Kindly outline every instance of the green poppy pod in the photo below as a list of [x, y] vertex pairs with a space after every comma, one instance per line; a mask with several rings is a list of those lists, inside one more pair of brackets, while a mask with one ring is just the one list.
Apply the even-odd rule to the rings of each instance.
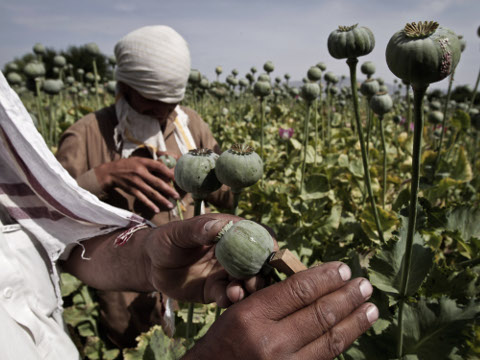
[[465, 50], [466, 46], [466, 41], [463, 37], [462, 35], [458, 35], [458, 36], [460, 43], [460, 47], [462, 53]]
[[477, 34], [480, 38], [480, 25], [477, 30]]
[[80, 77], [81, 76], [85, 73], [84, 69], [80, 68], [77, 69], [77, 73]]
[[284, 77], [287, 81], [291, 78], [290, 75], [291, 74], [286, 73], [284, 76]]
[[380, 77], [376, 78], [376, 79], [379, 84], [380, 85], [384, 85], [384, 83], [385, 83], [383, 78]]
[[378, 92], [379, 92], [380, 85], [379, 85], [377, 80], [373, 79], [367, 79], [361, 84], [360, 88], [360, 92], [365, 96], [368, 98], [370, 98]]
[[382, 116], [387, 113], [391, 110], [393, 106], [393, 102], [392, 99], [388, 93], [384, 92], [380, 92], [371, 97], [369, 104], [371, 108], [374, 113], [380, 116]]
[[238, 85], [239, 82], [237, 78], [233, 77], [232, 75], [228, 75], [226, 79], [226, 82], [230, 85], [234, 87]]
[[229, 222], [220, 232], [217, 236], [218, 241], [215, 246], [215, 255], [220, 264], [224, 267], [228, 274], [237, 279], [244, 279], [258, 274], [271, 255], [274, 249], [274, 242], [269, 232], [262, 226], [250, 220], [242, 220], [235, 223]]
[[107, 86], [106, 84], [106, 89], [111, 95], [115, 95], [116, 91], [116, 85], [117, 85], [116, 81], [115, 81], [111, 80], [113, 81], [108, 81]]
[[24, 68], [23, 71], [25, 75], [29, 78], [33, 79], [44, 76], [46, 72], [44, 64], [36, 61], [31, 61], [33, 62], [29, 62]]
[[430, 109], [434, 111], [436, 110], [440, 110], [441, 108], [441, 103], [437, 100], [433, 101], [429, 104]]
[[382, 84], [380, 85], [379, 86], [379, 92], [388, 92], [388, 87], [386, 85]]
[[269, 75], [264, 73], [264, 74], [259, 75], [258, 80], [259, 81], [271, 82], [270, 76]]
[[54, 65], [60, 68], [62, 68], [67, 65], [65, 64], [67, 63], [65, 57], [61, 55], [58, 55], [54, 57], [53, 61]]
[[200, 85], [200, 88], [204, 89], [208, 89], [210, 86], [210, 84], [207, 78], [203, 77], [202, 78], [199, 85]]
[[60, 93], [64, 86], [63, 82], [59, 79], [46, 79], [43, 83], [42, 89], [43, 87], [44, 92], [50, 95], [56, 95]]
[[402, 116], [400, 115], [396, 115], [393, 117], [393, 121], [395, 124], [399, 124], [401, 122], [402, 118]]
[[436, 125], [442, 123], [444, 117], [442, 112], [438, 110], [434, 110], [436, 111], [431, 111], [428, 115], [427, 120], [432, 124]]
[[97, 44], [93, 42], [89, 43], [88, 42], [85, 46], [85, 49], [89, 55], [94, 56], [96, 56], [100, 54], [100, 50]]
[[221, 154], [216, 163], [215, 172], [217, 177], [220, 182], [230, 187], [234, 193], [238, 193], [244, 188], [248, 187], [256, 183], [263, 176], [263, 162], [259, 155], [255, 152], [253, 148], [247, 145], [238, 144], [234, 144], [231, 148]]
[[75, 81], [74, 77], [71, 76], [67, 76], [66, 79], [65, 78], [67, 84], [69, 85], [73, 85]]
[[327, 67], [325, 63], [321, 62], [317, 63], [316, 65], [322, 72], [325, 71]]
[[299, 89], [295, 87], [294, 87], [290, 89], [290, 95], [294, 97], [298, 96], [300, 93]]
[[268, 74], [274, 71], [274, 65], [272, 61], [268, 61], [264, 64], [263, 68]]
[[192, 197], [196, 200], [201, 200], [206, 198], [210, 193], [219, 189], [221, 185], [215, 174], [215, 165], [219, 155], [208, 149], [194, 149], [181, 156], [176, 165], [174, 173], [175, 181], [181, 189], [192, 194]]
[[479, 113], [480, 113], [480, 110], [476, 109], [478, 108], [471, 108], [468, 112], [471, 118]]
[[301, 87], [301, 94], [302, 98], [304, 98], [307, 103], [310, 103], [317, 99], [320, 94], [320, 88], [318, 84], [319, 83], [307, 83]]
[[87, 72], [85, 76], [85, 80], [90, 83], [93, 83], [95, 79], [95, 77], [93, 73], [89, 72]]
[[18, 73], [14, 72], [9, 72], [6, 77], [7, 80], [9, 84], [13, 85], [17, 85], [21, 83], [22, 82], [22, 78]]
[[110, 66], [114, 67], [116, 64], [117, 63], [116, 58], [114, 55], [112, 55], [108, 57], [108, 62], [110, 65]]
[[375, 43], [374, 35], [370, 29], [366, 27], [360, 27], [356, 24], [351, 26], [340, 26], [329, 35], [327, 44], [330, 55], [337, 59], [357, 58], [368, 54], [373, 50]]
[[275, 79], [275, 83], [278, 84], [280, 84], [282, 80], [281, 79], [280, 77], [276, 77]]
[[307, 73], [307, 76], [309, 80], [315, 82], [321, 80], [322, 76], [322, 71], [316, 66], [312, 66], [314, 67], [310, 67]]
[[256, 82], [254, 86], [254, 95], [260, 97], [265, 97], [269, 95], [271, 91], [271, 87], [270, 82], [266, 81], [262, 81], [260, 80]]
[[252, 74], [255, 74], [257, 72], [257, 68], [255, 67], [251, 67], [250, 71], [251, 71]]
[[339, 81], [337, 76], [332, 72], [328, 71], [330, 72], [325, 73], [324, 78], [327, 83], [335, 84]]
[[367, 61], [363, 63], [360, 68], [361, 72], [369, 77], [375, 73], [376, 69], [375, 65], [374, 63], [370, 61]]
[[222, 99], [226, 97], [227, 95], [227, 90], [222, 86], [218, 87], [211, 88], [210, 92], [218, 99]]
[[188, 82], [192, 84], [197, 85], [200, 83], [202, 77], [200, 72], [199, 71], [195, 69], [191, 69], [188, 80]]
[[404, 28], [393, 35], [388, 44], [386, 50], [386, 58], [387, 64], [392, 73], [401, 79], [415, 86], [425, 87], [431, 83], [439, 81], [450, 75], [457, 65], [460, 59], [461, 52], [459, 39], [454, 32], [447, 28], [440, 27], [437, 22], [429, 21], [431, 22], [408, 23]]
[[177, 162], [175, 158], [173, 156], [169, 155], [161, 155], [159, 158], [159, 160], [163, 162], [169, 169], [171, 169], [175, 167]]
[[218, 75], [220, 75], [223, 71], [222, 67], [221, 66], [217, 66], [215, 69], [215, 73]]
[[232, 74], [235, 78], [237, 76], [239, 72], [238, 71], [237, 69], [233, 69], [232, 72]]
[[33, 52], [37, 55], [44, 55], [46, 52], [46, 50], [43, 44], [39, 43], [36, 43], [33, 47]]
[[241, 88], [244, 88], [248, 86], [249, 84], [249, 83], [245, 78], [241, 78], [240, 80], [239, 78], [239, 84]]
[[13, 72], [19, 71], [19, 69], [18, 65], [14, 62], [10, 62], [6, 64], [5, 69], [7, 73], [12, 71]]

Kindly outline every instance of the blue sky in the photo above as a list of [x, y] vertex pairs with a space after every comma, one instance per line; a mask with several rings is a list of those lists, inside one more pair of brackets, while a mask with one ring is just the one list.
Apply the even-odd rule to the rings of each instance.
[[[80, 1], [62, 0], [0, 0], [0, 66], [30, 51], [37, 41], [59, 50], [72, 45], [82, 45], [89, 42], [96, 42], [104, 54], [111, 55], [116, 42], [128, 32], [145, 25], [164, 24], [175, 28], [189, 43], [192, 59], [192, 66], [213, 80], [215, 66], [222, 65], [225, 77], [234, 68], [238, 69], [242, 77], [253, 65], [260, 71], [265, 61], [270, 60], [275, 64], [274, 76], [282, 76], [288, 72], [293, 80], [299, 80], [305, 76], [309, 67], [321, 61], [326, 63], [327, 69], [339, 75], [348, 73], [346, 61], [333, 59], [327, 52], [327, 36], [340, 25], [357, 24], [371, 28], [376, 38], [376, 46], [372, 53], [359, 59], [361, 63], [368, 60], [376, 64], [378, 75], [391, 84], [394, 78], [385, 63], [385, 48], [391, 36], [409, 21], [435, 20], [465, 37], [467, 46], [456, 72], [455, 83], [474, 85], [480, 66], [480, 39], [477, 35], [477, 29], [480, 24], [480, 0], [405, 0], [401, 1], [381, 0], [346, 0], [324, 1], [300, 0], [239, 1], [225, 0], [191, 0], [185, 1], [139, 0], [135, 1], [113, 0]], [[430, 87], [447, 88], [447, 79]]]

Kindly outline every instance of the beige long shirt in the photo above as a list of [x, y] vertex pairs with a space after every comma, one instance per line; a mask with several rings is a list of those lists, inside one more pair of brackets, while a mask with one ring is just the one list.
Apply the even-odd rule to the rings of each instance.
[[[165, 211], [155, 214], [132, 196], [117, 188], [111, 190], [106, 193], [102, 192], [93, 169], [103, 163], [115, 161], [121, 159], [121, 154], [116, 150], [113, 138], [114, 129], [118, 122], [116, 117], [114, 105], [88, 115], [78, 121], [65, 132], [60, 140], [57, 155], [57, 159], [77, 181], [80, 186], [95, 194], [102, 200], [112, 205], [129, 210], [140, 215], [158, 225], [164, 224], [174, 220], [180, 220], [170, 211]], [[195, 111], [185, 107], [180, 107], [189, 116], [189, 128], [195, 141], [197, 148], [208, 148], [220, 153], [218, 145], [208, 126]], [[169, 117], [164, 132], [164, 137], [167, 151], [180, 155], [180, 151], [174, 137], [174, 123], [176, 115], [174, 111]], [[225, 208], [231, 207], [233, 197], [225, 186], [213, 194], [206, 200], [217, 206]], [[182, 199], [185, 210], [184, 215], [185, 220], [193, 216], [193, 200], [190, 194], [186, 194]]]

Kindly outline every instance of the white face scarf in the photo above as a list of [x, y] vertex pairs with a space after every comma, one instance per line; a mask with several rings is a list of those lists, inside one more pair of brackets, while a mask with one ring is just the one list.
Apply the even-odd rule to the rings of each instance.
[[[114, 140], [117, 150], [121, 152], [122, 158], [128, 158], [137, 149], [146, 147], [154, 160], [158, 160], [157, 151], [167, 151], [165, 141], [160, 123], [156, 118], [149, 116], [140, 114], [134, 110], [122, 96], [118, 98], [115, 106], [118, 123], [114, 130]], [[176, 114], [174, 134], [176, 142], [182, 154], [186, 153], [190, 150], [196, 148], [196, 144], [188, 127], [189, 120], [187, 114], [177, 105], [174, 110]]]

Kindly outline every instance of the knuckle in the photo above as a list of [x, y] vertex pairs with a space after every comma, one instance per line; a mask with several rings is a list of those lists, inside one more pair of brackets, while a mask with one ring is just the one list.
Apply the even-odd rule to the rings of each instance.
[[330, 335], [327, 339], [327, 348], [332, 358], [337, 356], [344, 351], [346, 343], [345, 338], [345, 334], [341, 331], [337, 329], [333, 328], [331, 332], [329, 333]]
[[331, 328], [335, 325], [337, 321], [335, 313], [330, 305], [324, 301], [317, 301], [312, 307], [314, 318], [318, 325], [322, 330], [324, 332]]
[[294, 301], [299, 304], [303, 307], [311, 303], [311, 302], [315, 297], [315, 285], [311, 279], [309, 278], [298, 279], [297, 277], [291, 277], [289, 283], [288, 291]]

